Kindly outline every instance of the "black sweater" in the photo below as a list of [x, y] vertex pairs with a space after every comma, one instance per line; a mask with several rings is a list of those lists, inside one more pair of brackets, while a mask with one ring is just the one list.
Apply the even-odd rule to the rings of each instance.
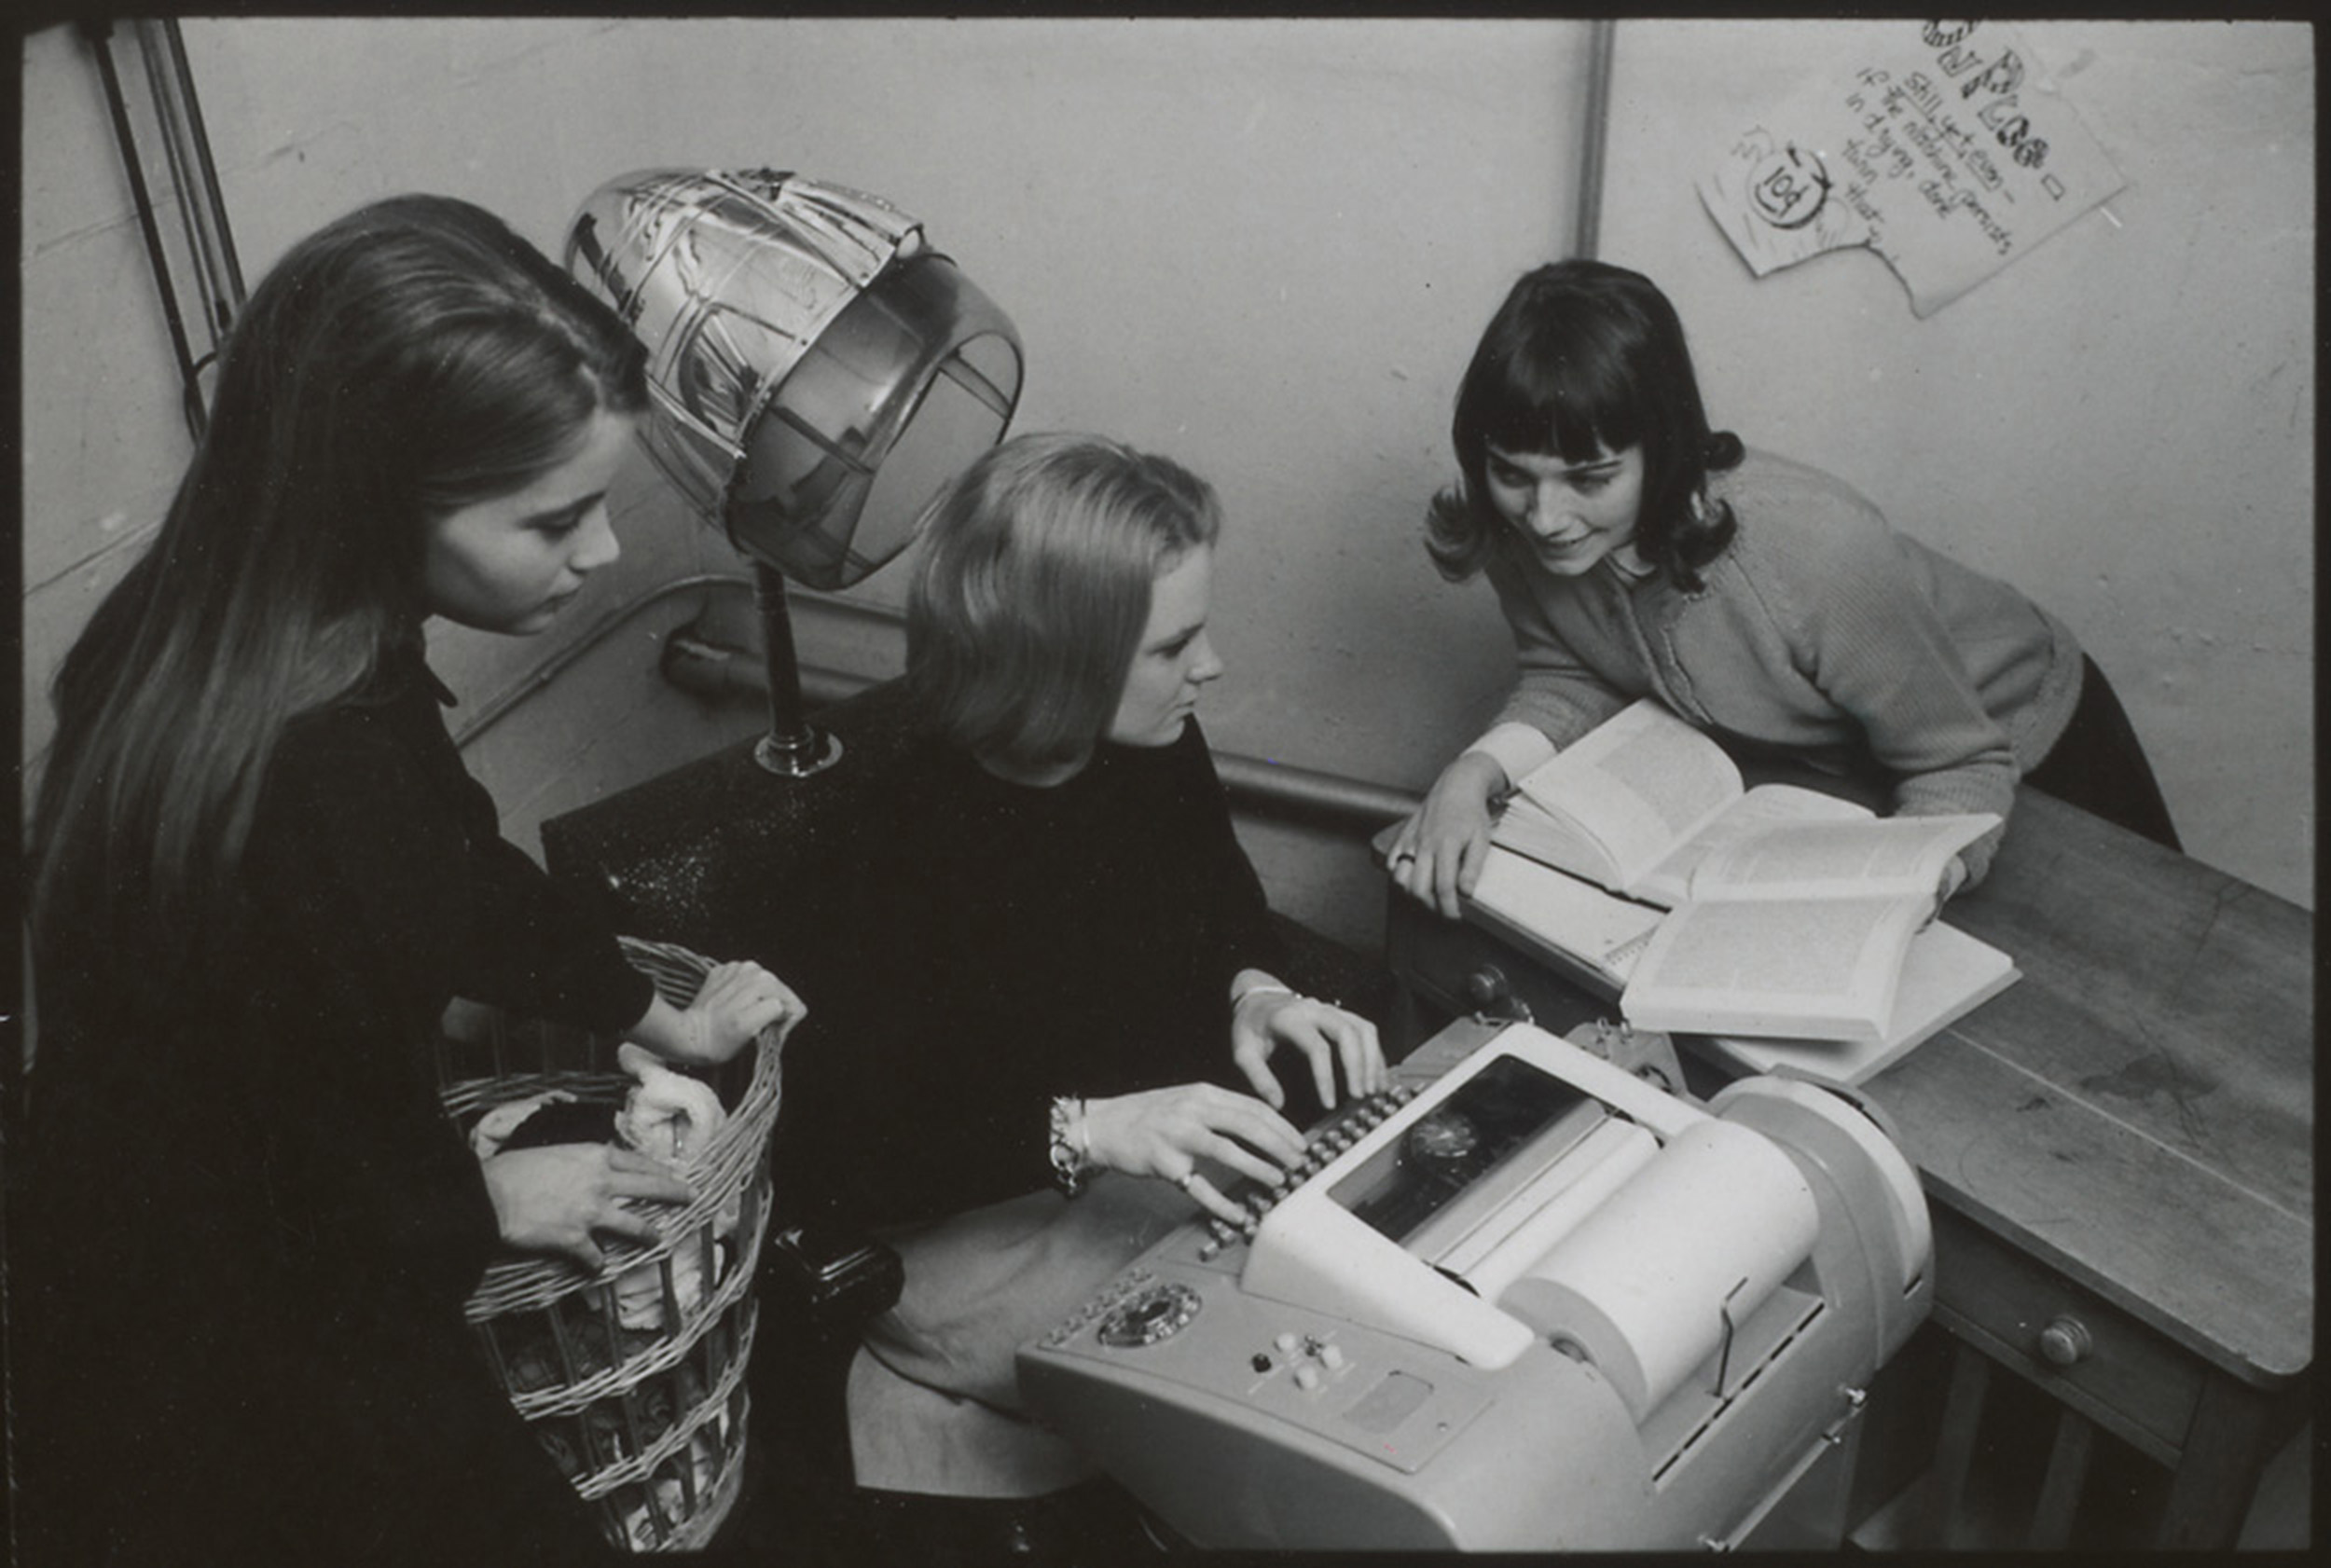
[[601, 929], [499, 833], [492, 801], [463, 769], [438, 709], [450, 699], [414, 648], [393, 658], [366, 694], [295, 723], [269, 766], [220, 961], [175, 1005], [131, 1004], [124, 976], [140, 956], [74, 940], [71, 918], [50, 924], [38, 964], [41, 1021], [12, 1267], [29, 1525], [53, 1524], [108, 1561], [570, 1561], [596, 1541], [586, 1514], [494, 1383], [460, 1309], [498, 1246], [496, 1218], [475, 1159], [438, 1104], [430, 1038], [454, 995], [614, 1032], [638, 1020], [652, 992]]
[[1055, 788], [1019, 786], [994, 777], [960, 750], [924, 737], [862, 784], [870, 846], [820, 898], [827, 903], [815, 950], [782, 957], [810, 1012], [789, 1044], [779, 1144], [780, 1200], [808, 1217], [860, 1228], [935, 1218], [1045, 1186], [1048, 1109], [1054, 1095], [1100, 1096], [1202, 1080], [1248, 1088], [1230, 1058], [1228, 985], [1241, 968], [1275, 969], [1284, 960], [1259, 881], [1237, 842], [1204, 737], [1193, 720], [1175, 744], [1153, 750], [1105, 745], [1083, 772]]

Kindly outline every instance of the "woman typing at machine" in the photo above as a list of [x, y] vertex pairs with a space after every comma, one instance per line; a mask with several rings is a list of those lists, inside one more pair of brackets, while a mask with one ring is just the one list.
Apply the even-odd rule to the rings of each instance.
[[[1196, 1204], [1226, 1218], [1239, 1214], [1223, 1191], [1243, 1177], [1270, 1182], [1303, 1150], [1269, 1059], [1298, 1052], [1320, 1102], [1383, 1088], [1386, 1072], [1372, 1025], [1274, 978], [1282, 957], [1259, 881], [1238, 845], [1193, 707], [1221, 668], [1206, 627], [1220, 508], [1209, 487], [1173, 462], [1097, 437], [1051, 433], [1008, 441], [969, 467], [929, 507], [908, 613], [907, 692], [917, 731], [905, 764], [884, 773], [866, 805], [884, 840], [837, 893], [821, 974], [815, 1018], [790, 1052], [780, 1181], [819, 1219], [880, 1231], [903, 1257], [904, 1296], [874, 1325], [848, 1374], [852, 1463], [879, 1540], [905, 1558], [977, 1548], [980, 1510], [939, 1506], [931, 1494], [1017, 1500], [1067, 1492], [1091, 1466], [1018, 1415], [1012, 1355]], [[1000, 1530], [1013, 1528], [1014, 1504], [985, 1509]]]

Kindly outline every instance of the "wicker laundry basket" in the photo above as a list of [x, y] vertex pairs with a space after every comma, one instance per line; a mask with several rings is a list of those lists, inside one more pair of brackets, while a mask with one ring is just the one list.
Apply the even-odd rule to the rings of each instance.
[[[634, 1550], [691, 1550], [708, 1543], [734, 1505], [744, 1477], [748, 1402], [745, 1376], [758, 1314], [753, 1287], [769, 1199], [769, 1141], [779, 1101], [779, 1033], [773, 1027], [709, 1079], [729, 1114], [717, 1134], [687, 1157], [681, 1173], [697, 1194], [687, 1206], [644, 1205], [662, 1235], [655, 1246], [620, 1244], [596, 1276], [563, 1259], [513, 1256], [490, 1267], [465, 1309], [512, 1400], [597, 1514], [609, 1541]], [[615, 1064], [616, 1038], [478, 1008], [449, 1023], [438, 1063], [443, 1102], [466, 1135], [487, 1110], [551, 1091], [618, 1107], [635, 1080]], [[625, 954], [675, 1007], [688, 1004], [712, 964], [684, 948], [625, 939]]]

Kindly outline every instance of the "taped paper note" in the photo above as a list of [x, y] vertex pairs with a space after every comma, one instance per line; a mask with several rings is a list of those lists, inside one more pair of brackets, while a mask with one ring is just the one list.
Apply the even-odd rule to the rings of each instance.
[[1703, 204], [1758, 277], [1830, 250], [1865, 244], [1885, 259], [1910, 290], [1914, 315], [1928, 316], [2121, 188], [2124, 179], [2064, 99], [2039, 82], [2034, 60], [2010, 30], [1993, 22], [1907, 22], [1842, 82], [1803, 89], [1736, 138], [1698, 187]]

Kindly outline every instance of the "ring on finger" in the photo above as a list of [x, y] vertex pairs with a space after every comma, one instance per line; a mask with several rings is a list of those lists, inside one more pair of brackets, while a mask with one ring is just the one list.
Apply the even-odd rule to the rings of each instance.
[[1187, 1192], [1197, 1178], [1197, 1172], [1193, 1169], [1176, 1178], [1175, 1185], [1181, 1190]]

